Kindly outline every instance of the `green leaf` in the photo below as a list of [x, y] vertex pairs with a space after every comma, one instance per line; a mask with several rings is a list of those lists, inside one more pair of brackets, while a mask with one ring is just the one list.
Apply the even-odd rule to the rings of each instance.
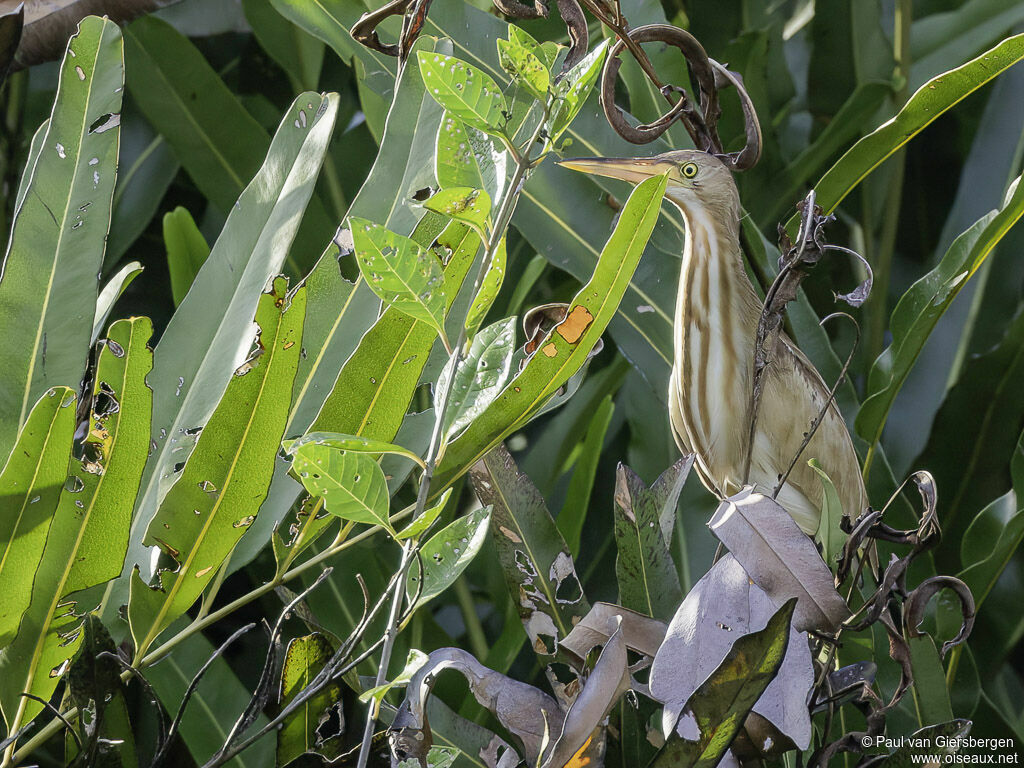
[[[156, 445], [147, 467], [136, 511], [128, 561], [143, 564], [143, 577], [147, 580], [153, 576], [149, 558], [142, 542], [143, 534], [177, 477], [173, 468], [187, 458], [195, 443], [198, 431], [206, 425], [248, 352], [238, 340], [249, 337], [262, 290], [280, 270], [286, 248], [312, 192], [319, 165], [327, 148], [337, 110], [337, 98], [302, 94], [284, 117], [262, 169], [240, 198], [193, 285], [165, 329], [155, 352], [154, 369], [148, 380], [154, 391], [153, 427], [151, 437]], [[126, 600], [127, 572], [107, 605]], [[315, 116], [302, 128], [299, 112]], [[281, 397], [286, 409], [291, 396], [290, 391]]]
[[[441, 746], [433, 745], [428, 751], [426, 757], [426, 764], [427, 768], [451, 768], [455, 763], [463, 754], [460, 750], [454, 747]], [[421, 768], [421, 763], [416, 759], [402, 760], [398, 765], [400, 768]]]
[[100, 292], [97, 300], [92, 332], [91, 342], [95, 343], [104, 329], [115, 304], [125, 290], [144, 269], [139, 262], [135, 261], [126, 264], [114, 274]]
[[201, 433], [194, 450], [182, 466], [174, 466], [175, 481], [148, 527], [144, 545], [157, 545], [176, 565], [176, 570], [160, 570], [155, 590], [144, 583], [136, 571], [133, 578], [128, 614], [138, 656], [143, 656], [161, 632], [193, 605], [254, 519], [269, 487], [287, 416], [290, 393], [299, 358], [306, 295], [303, 287], [288, 297], [286, 279], [277, 278], [270, 293], [261, 294], [254, 320], [259, 329], [254, 355], [235, 372], [220, 403]]
[[360, 218], [350, 218], [350, 225], [359, 268], [368, 286], [387, 304], [417, 320], [428, 323], [444, 338], [444, 318], [447, 302], [447, 297], [442, 265], [434, 253], [423, 248], [413, 240], [393, 232], [384, 227]]
[[831, 479], [821, 467], [817, 459], [809, 459], [808, 464], [817, 474], [822, 484], [823, 492], [823, 503], [818, 528], [814, 538], [822, 545], [822, 556], [826, 563], [833, 567], [844, 545], [846, 538], [840, 527], [840, 523], [845, 514], [836, 488]]
[[48, 388], [58, 385], [77, 387], [84, 374], [96, 304], [96, 276], [101, 270], [115, 182], [124, 69], [120, 31], [114, 23], [90, 16], [82, 22], [61, 65], [57, 94], [44, 135], [37, 134], [39, 152], [25, 175], [0, 281], [0, 337], [10, 341], [0, 377], [0, 457], [7, 456], [33, 405]]
[[291, 471], [311, 494], [322, 497], [327, 511], [341, 519], [381, 526], [390, 530], [389, 515], [389, 496], [384, 474], [375, 460], [369, 454], [338, 450], [319, 443], [307, 443], [296, 450]]
[[[815, 186], [816, 202], [827, 213], [832, 212], [853, 188], [879, 165], [933, 121], [964, 98], [998, 75], [1024, 58], [1024, 34], [1019, 34], [1005, 40], [969, 62], [932, 79], [915, 92], [896, 116], [860, 140], [841, 157], [825, 174]], [[795, 233], [798, 221], [796, 214], [786, 225], [791, 235]]]
[[553, 95], [556, 105], [551, 114], [548, 131], [552, 143], [556, 142], [573, 121], [587, 99], [601, 71], [610, 41], [605, 39], [562, 77], [555, 85]]
[[946, 682], [945, 671], [932, 637], [924, 635], [909, 639], [911, 666], [913, 670], [913, 695], [919, 725], [923, 727], [931, 724], [947, 722], [953, 719], [953, 714]]
[[0, 476], [0, 486], [4, 491], [0, 498], [0, 594], [5, 595], [0, 607], [0, 647], [6, 646], [13, 640], [30, 601], [34, 575], [41, 558], [58, 499], [66, 477], [75, 423], [75, 393], [68, 388], [58, 387], [47, 391], [32, 408]]
[[498, 39], [497, 44], [499, 63], [514, 81], [526, 88], [534, 97], [543, 102], [547, 99], [548, 90], [550, 86], [550, 74], [547, 67], [537, 55], [538, 51], [535, 42], [532, 50], [514, 38], [510, 31], [510, 40]]
[[500, 133], [503, 129], [507, 107], [501, 90], [490, 75], [479, 68], [475, 68], [456, 58], [435, 53], [419, 52], [418, 57], [419, 67], [428, 93], [445, 109], [468, 125], [492, 135]]
[[617, 472], [614, 499], [614, 532], [617, 549], [616, 570], [621, 605], [660, 620], [671, 620], [683, 598], [677, 572], [670, 553], [671, 535], [678, 499], [692, 462], [684, 458], [664, 472], [649, 489], [630, 468], [620, 464]]
[[574, 557], [579, 557], [581, 537], [590, 503], [600, 459], [606, 436], [615, 408], [610, 396], [606, 396], [600, 403], [589, 422], [585, 435], [577, 447], [576, 464], [571, 477], [565, 499], [557, 518], [558, 526]]
[[534, 651], [543, 657], [550, 656], [579, 619], [586, 615], [590, 607], [574, 568], [573, 559], [546, 506], [544, 499], [528, 477], [520, 473], [511, 456], [502, 445], [484, 456], [482, 462], [473, 468], [471, 475], [480, 502], [492, 506], [491, 538], [494, 543], [509, 592], [516, 605]]
[[491, 518], [491, 507], [482, 507], [457, 519], [435, 534], [421, 547], [419, 560], [422, 564], [422, 589], [418, 586], [421, 576], [419, 565], [415, 561], [407, 574], [406, 591], [410, 603], [416, 598], [416, 606], [421, 607], [447, 589], [465, 570], [478, 553], [486, 540]]
[[299, 27], [283, 18], [275, 9], [270, 0], [243, 0], [243, 8], [248, 21], [259, 44], [290, 77], [294, 91], [318, 89], [321, 69], [323, 64], [325, 48], [323, 42], [307, 34]]
[[441, 496], [437, 504], [427, 509], [417, 518], [411, 523], [396, 534], [394, 538], [399, 541], [401, 541], [418, 536], [428, 529], [438, 518], [446, 505], [451, 495], [453, 488], [448, 488]]
[[495, 201], [500, 196], [504, 182], [507, 156], [503, 149], [499, 148], [493, 139], [485, 133], [467, 125], [452, 113], [445, 112], [438, 131], [435, 161], [435, 173], [437, 181], [441, 188], [466, 187], [486, 190]]
[[120, 575], [124, 563], [134, 503], [148, 452], [152, 395], [144, 380], [152, 367], [152, 353], [147, 344], [152, 334], [152, 324], [146, 317], [115, 321], [100, 346], [94, 380], [89, 425], [81, 459], [73, 458], [68, 472], [67, 455], [61, 456], [60, 469], [64, 485], [35, 578], [29, 607], [15, 643], [0, 658], [0, 708], [15, 731], [43, 709], [39, 702], [20, 696], [25, 691], [47, 701], [55, 690], [67, 661], [74, 655], [82, 640], [82, 615], [96, 604], [88, 602], [83, 590], [102, 584]]
[[393, 688], [406, 686], [414, 675], [428, 660], [428, 655], [417, 649], [410, 649], [406, 662], [402, 670], [391, 681], [367, 690], [359, 695], [359, 701], [366, 703], [372, 700], [378, 705], [382, 702], [387, 693]]
[[[344, 728], [344, 718], [342, 710], [342, 691], [339, 683], [331, 683], [305, 702], [299, 709], [285, 719], [277, 735], [277, 765], [285, 765], [303, 753], [316, 752], [331, 760], [340, 756], [343, 746], [341, 735]], [[322, 634], [315, 633], [293, 639], [287, 647], [281, 673], [280, 705], [283, 709], [304, 689], [308, 686], [335, 652], [330, 640]], [[322, 725], [326, 725], [327, 739], [320, 735]]]
[[797, 601], [794, 597], [777, 610], [764, 629], [740, 637], [733, 645], [723, 662], [691, 696], [686, 706], [695, 719], [700, 733], [699, 741], [691, 742], [673, 735], [652, 762], [651, 768], [715, 768], [742, 728], [747, 715], [778, 672], [786, 652], [790, 630], [790, 621]]
[[583, 366], [590, 352], [614, 315], [632, 277], [658, 216], [667, 178], [662, 176], [649, 179], [636, 186], [623, 208], [616, 227], [603, 250], [591, 278], [576, 295], [565, 320], [554, 329], [538, 351], [489, 406], [448, 448], [435, 476], [437, 487], [444, 488], [508, 435], [521, 426]]
[[452, 357], [439, 377], [437, 385], [438, 399], [442, 398], [442, 392], [448, 391], [443, 427], [444, 433], [449, 436], [455, 435], [471, 423], [489, 405], [502, 389], [511, 372], [512, 357], [515, 350], [515, 318], [508, 318], [483, 329], [474, 337], [469, 350], [461, 359], [453, 377], [451, 371]]
[[[254, 119], [196, 47], [168, 23], [152, 15], [142, 17], [125, 28], [128, 86], [132, 97], [148, 121], [159, 130], [198, 189], [223, 215], [235, 214], [235, 205], [253, 178], [276, 174], [262, 163], [272, 143], [265, 129]], [[317, 198], [312, 199], [298, 235], [293, 234], [300, 220], [288, 223], [293, 233], [279, 244], [280, 257], [285, 258], [296, 276], [306, 269], [295, 261], [305, 254], [316, 255], [336, 227]], [[299, 97], [287, 124], [301, 134], [324, 122], [324, 104], [337, 105], [337, 96], [308, 93]], [[333, 123], [334, 106], [327, 109], [328, 122]], [[305, 210], [308, 198], [302, 198], [300, 208]], [[306, 170], [319, 171], [319, 163]]]
[[468, 335], [472, 338], [490, 310], [502, 287], [507, 266], [507, 256], [505, 238], [501, 238], [481, 283], [479, 291], [474, 297], [467, 314], [465, 325]]
[[466, 187], [448, 187], [438, 191], [424, 203], [424, 207], [452, 219], [468, 224], [473, 227], [480, 233], [484, 233], [489, 219], [491, 207], [491, 198], [485, 190]]
[[204, 263], [210, 254], [209, 246], [186, 208], [179, 206], [174, 210], [165, 214], [163, 220], [163, 234], [171, 285], [172, 296], [176, 307], [180, 305]]
[[1024, 213], [1024, 185], [1017, 178], [1001, 209], [990, 212], [957, 238], [934, 269], [914, 283], [897, 304], [892, 314], [890, 324], [893, 342], [873, 364], [868, 378], [867, 395], [856, 420], [857, 432], [871, 444], [877, 443], [896, 397], [936, 324], [959, 293], [984, 262], [993, 248]]
[[314, 444], [344, 451], [373, 454], [393, 454], [403, 456], [423, 466], [423, 460], [416, 454], [403, 447], [388, 442], [355, 435], [346, 435], [335, 433], [311, 432], [297, 439], [283, 441], [283, 448], [288, 455], [295, 455], [298, 450], [307, 444]]

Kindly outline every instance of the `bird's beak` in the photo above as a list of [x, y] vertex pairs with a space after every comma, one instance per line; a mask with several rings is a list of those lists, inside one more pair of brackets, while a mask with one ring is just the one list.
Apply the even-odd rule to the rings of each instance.
[[579, 158], [569, 159], [558, 162], [561, 166], [584, 173], [623, 180], [635, 184], [653, 176], [661, 175], [672, 168], [671, 164], [659, 158]]

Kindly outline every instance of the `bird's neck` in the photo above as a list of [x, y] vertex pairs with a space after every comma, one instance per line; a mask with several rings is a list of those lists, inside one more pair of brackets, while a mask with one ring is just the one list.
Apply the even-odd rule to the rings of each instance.
[[739, 223], [736, 212], [703, 208], [692, 210], [679, 204], [686, 223], [686, 241], [677, 296], [674, 342], [674, 378], [682, 400], [679, 406], [692, 449], [699, 452], [722, 440], [713, 431], [733, 423], [737, 430], [745, 410], [752, 375], [755, 334], [760, 312], [760, 303], [744, 269], [739, 239]]

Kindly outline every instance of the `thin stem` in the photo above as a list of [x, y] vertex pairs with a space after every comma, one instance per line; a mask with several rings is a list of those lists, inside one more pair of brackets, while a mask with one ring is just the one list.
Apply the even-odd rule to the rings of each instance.
[[466, 628], [470, 646], [473, 653], [477, 658], [482, 659], [486, 657], [489, 647], [482, 625], [476, 611], [474, 600], [468, 583], [464, 576], [460, 576], [455, 582], [454, 590]]

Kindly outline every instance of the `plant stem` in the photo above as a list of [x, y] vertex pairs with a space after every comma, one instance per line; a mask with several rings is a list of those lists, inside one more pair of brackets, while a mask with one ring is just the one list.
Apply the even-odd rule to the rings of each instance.
[[467, 632], [471, 649], [474, 655], [479, 659], [485, 658], [489, 649], [485, 633], [477, 613], [472, 594], [467, 581], [464, 576], [460, 576], [453, 586]]

